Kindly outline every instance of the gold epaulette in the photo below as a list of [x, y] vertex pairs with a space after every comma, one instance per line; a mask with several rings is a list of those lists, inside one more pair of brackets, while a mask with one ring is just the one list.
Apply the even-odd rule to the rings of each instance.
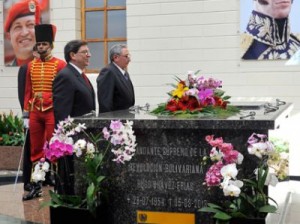
[[245, 56], [244, 55], [247, 51], [251, 45], [254, 40], [253, 36], [252, 36], [247, 33], [242, 33], [241, 36], [241, 42], [240, 46], [241, 50], [241, 57]]

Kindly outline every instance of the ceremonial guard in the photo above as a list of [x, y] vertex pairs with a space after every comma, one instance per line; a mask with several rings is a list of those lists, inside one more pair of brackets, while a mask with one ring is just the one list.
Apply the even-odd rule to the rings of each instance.
[[[52, 56], [53, 43], [56, 31], [56, 26], [49, 24], [35, 25], [35, 33], [37, 50], [40, 55], [40, 58], [30, 62], [28, 66], [26, 77], [26, 82], [24, 102], [24, 109], [23, 116], [24, 118], [29, 117], [30, 138], [31, 146], [31, 162], [36, 163], [42, 158], [44, 158], [44, 153], [43, 148], [45, 141], [49, 141], [54, 131], [55, 126], [55, 122], [53, 109], [52, 88], [52, 84], [55, 77], [60, 70], [65, 67], [66, 62], [62, 60]], [[41, 191], [41, 186], [33, 182], [33, 190], [23, 197], [23, 200], [29, 200], [40, 195]], [[46, 178], [45, 184], [52, 184], [52, 180], [47, 175]]]

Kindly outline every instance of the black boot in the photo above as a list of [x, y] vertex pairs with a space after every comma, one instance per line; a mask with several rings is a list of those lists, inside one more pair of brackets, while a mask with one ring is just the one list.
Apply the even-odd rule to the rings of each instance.
[[32, 198], [40, 197], [42, 194], [41, 183], [32, 183], [32, 187], [33, 185], [32, 189], [27, 195], [23, 196], [22, 200], [24, 201], [34, 199]]
[[24, 182], [24, 187], [23, 185], [24, 190], [30, 192], [33, 188], [33, 184], [31, 183], [27, 183], [25, 184]]

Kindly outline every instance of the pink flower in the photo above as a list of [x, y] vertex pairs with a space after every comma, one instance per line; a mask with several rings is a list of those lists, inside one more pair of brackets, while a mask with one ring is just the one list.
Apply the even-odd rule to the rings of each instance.
[[121, 129], [121, 128], [123, 125], [121, 121], [119, 120], [115, 120], [117, 121], [112, 120], [110, 125], [110, 129], [114, 130], [112, 131], [116, 131], [120, 129]]
[[214, 93], [212, 89], [202, 89], [204, 90], [199, 90], [198, 94], [199, 100], [203, 105], [204, 103], [209, 101], [208, 105], [209, 104], [214, 104], [213, 101], [214, 103], [213, 95]]
[[224, 153], [228, 153], [226, 152], [233, 150], [233, 145], [230, 143], [223, 143], [219, 146], [220, 150]]
[[222, 176], [220, 171], [223, 166], [222, 162], [220, 161], [211, 166], [207, 172], [205, 177], [205, 181], [208, 186], [216, 186], [220, 184], [222, 179]]
[[104, 127], [102, 131], [103, 135], [103, 136], [107, 141], [109, 139], [110, 135], [109, 131], [108, 131], [107, 127]]
[[213, 147], [218, 147], [222, 145], [223, 143], [223, 141], [222, 137], [216, 138], [217, 139], [213, 139], [214, 136], [212, 134], [211, 136], [207, 137], [209, 136], [206, 136], [206, 141]]
[[223, 157], [226, 162], [226, 164], [233, 163], [237, 163], [239, 152], [235, 150], [228, 150], [226, 153], [225, 152]]
[[73, 145], [69, 144], [67, 144], [58, 140], [55, 140], [55, 141], [48, 145], [49, 144], [45, 144], [44, 149], [46, 158], [53, 162], [54, 162], [61, 157], [67, 155], [72, 155], [73, 153]]

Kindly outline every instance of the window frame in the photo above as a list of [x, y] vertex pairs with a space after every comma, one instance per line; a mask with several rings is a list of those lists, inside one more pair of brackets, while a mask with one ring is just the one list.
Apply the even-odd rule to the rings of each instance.
[[[126, 12], [126, 6], [107, 6], [109, 0], [103, 0], [104, 6], [102, 7], [96, 7], [86, 8], [85, 3], [86, 0], [81, 0], [81, 38], [87, 42], [89, 43], [93, 43], [102, 42], [104, 47], [104, 53], [103, 51], [104, 59], [104, 63], [105, 67], [108, 63], [109, 65], [108, 56], [108, 44], [111, 42], [127, 42], [127, 37], [112, 38], [108, 38], [108, 20], [107, 22], [108, 17], [108, 13], [109, 11], [118, 10], [125, 10]], [[86, 21], [86, 12], [93, 12], [95, 11], [103, 11], [104, 17], [103, 26], [104, 30], [103, 35], [104, 33], [104, 38], [86, 38], [86, 25], [85, 27]], [[99, 69], [87, 69], [86, 73], [99, 73]]]

